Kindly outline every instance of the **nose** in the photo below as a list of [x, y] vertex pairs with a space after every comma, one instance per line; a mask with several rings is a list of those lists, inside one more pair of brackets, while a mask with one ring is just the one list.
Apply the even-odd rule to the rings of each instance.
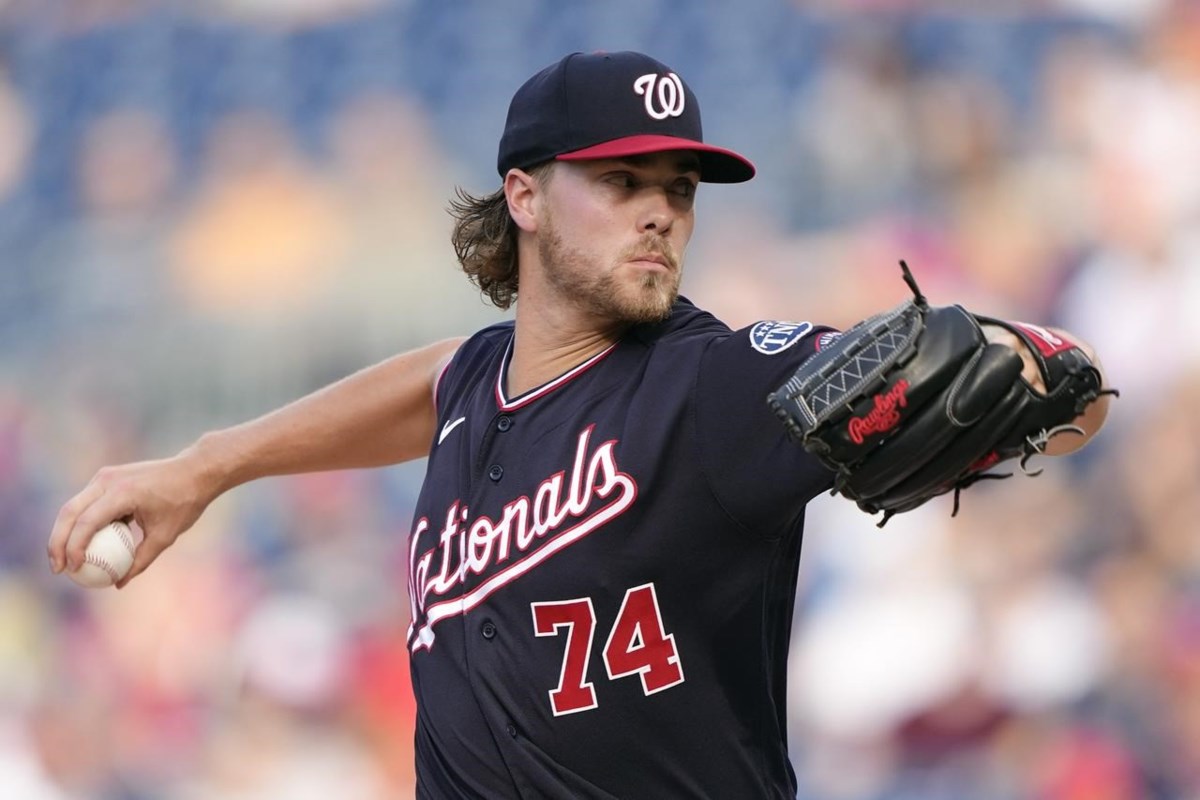
[[669, 231], [676, 218], [676, 213], [665, 191], [656, 191], [649, 194], [643, 206], [639, 211], [638, 222], [638, 228], [640, 233], [655, 233], [663, 235]]

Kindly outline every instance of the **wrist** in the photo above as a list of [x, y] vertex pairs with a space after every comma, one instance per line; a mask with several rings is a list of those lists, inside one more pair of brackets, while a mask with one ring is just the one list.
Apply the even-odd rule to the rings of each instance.
[[204, 434], [191, 445], [178, 454], [178, 458], [183, 461], [190, 474], [194, 476], [198, 492], [205, 505], [223, 493], [249, 480], [253, 476], [245, 476], [239, 449], [235, 447], [229, 434], [223, 430]]

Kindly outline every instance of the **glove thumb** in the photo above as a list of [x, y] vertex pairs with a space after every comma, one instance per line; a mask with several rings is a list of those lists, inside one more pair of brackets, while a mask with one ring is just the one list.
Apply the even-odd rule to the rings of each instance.
[[959, 427], [967, 427], [974, 424], [999, 401], [1003, 398], [1021, 373], [1023, 366], [1022, 358], [1011, 348], [1000, 344], [988, 344], [959, 374], [947, 400], [947, 414], [951, 421]]

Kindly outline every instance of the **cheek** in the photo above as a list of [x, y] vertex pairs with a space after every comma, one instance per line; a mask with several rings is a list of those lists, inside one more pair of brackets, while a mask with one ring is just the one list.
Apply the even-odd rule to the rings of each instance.
[[688, 213], [677, 221], [676, 226], [679, 237], [679, 245], [681, 252], [686, 246], [690, 240], [694, 231], [695, 225], [695, 218], [694, 213]]
[[580, 204], [577, 208], [566, 210], [569, 215], [563, 218], [565, 224], [557, 227], [564, 240], [577, 249], [581, 249], [600, 258], [608, 251], [621, 246], [623, 232], [629, 229], [628, 224], [619, 218], [611, 209], [591, 204]]

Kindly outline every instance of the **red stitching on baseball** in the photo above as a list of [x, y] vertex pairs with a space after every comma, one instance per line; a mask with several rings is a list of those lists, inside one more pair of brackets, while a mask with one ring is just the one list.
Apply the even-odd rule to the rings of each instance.
[[130, 535], [130, 529], [125, 525], [119, 525], [113, 524], [112, 526], [121, 539], [123, 543], [132, 554], [135, 549], [135, 545]]
[[91, 564], [99, 568], [105, 572], [113, 583], [117, 582], [119, 578], [114, 567], [107, 561], [91, 554], [85, 554], [85, 563]]

